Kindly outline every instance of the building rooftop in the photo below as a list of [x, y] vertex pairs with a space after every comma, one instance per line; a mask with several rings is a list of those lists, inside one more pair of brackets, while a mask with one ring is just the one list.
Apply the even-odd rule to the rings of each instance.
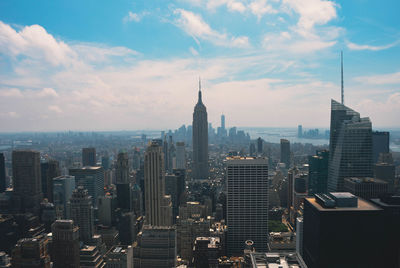
[[[307, 201], [317, 209], [320, 211], [369, 211], [382, 210], [377, 206], [376, 206], [369, 202], [361, 198], [355, 197], [358, 198], [357, 206], [353, 207], [337, 207], [337, 206], [330, 208], [323, 207], [322, 205], [317, 202], [315, 197], [309, 197], [311, 198], [306, 198]], [[355, 196], [349, 193], [333, 193], [337, 195], [335, 196], [349, 197], [349, 195], [353, 196]]]
[[251, 263], [251, 267], [256, 268], [307, 268], [307, 266], [299, 255], [293, 252], [282, 252], [276, 253], [272, 252], [268, 253], [250, 252], [248, 258]]
[[371, 183], [387, 184], [387, 182], [383, 180], [375, 178], [369, 177], [348, 177], [350, 178], [345, 178], [344, 180], [357, 184]]

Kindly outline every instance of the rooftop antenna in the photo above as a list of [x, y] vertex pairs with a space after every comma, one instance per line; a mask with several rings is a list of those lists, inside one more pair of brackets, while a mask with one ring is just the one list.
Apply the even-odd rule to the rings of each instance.
[[201, 91], [201, 77], [199, 77], [199, 91]]
[[341, 102], [344, 106], [344, 90], [343, 75], [343, 51], [341, 51]]

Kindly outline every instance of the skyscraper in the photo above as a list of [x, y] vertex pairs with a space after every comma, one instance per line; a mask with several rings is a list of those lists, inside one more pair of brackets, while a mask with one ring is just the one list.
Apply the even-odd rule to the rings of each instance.
[[56, 217], [59, 219], [67, 219], [69, 216], [69, 212], [67, 208], [67, 204], [69, 201], [75, 188], [75, 177], [66, 175], [67, 176], [62, 176], [54, 178], [53, 181], [53, 200], [55, 207], [56, 213]]
[[92, 200], [88, 193], [88, 191], [81, 186], [78, 186], [78, 188], [74, 190], [73, 194], [70, 200], [70, 212], [71, 218], [74, 222], [79, 228], [79, 239], [85, 243], [91, 242], [94, 234], [94, 216], [93, 211]]
[[225, 116], [223, 113], [221, 116], [221, 128], [224, 132], [225, 128]]
[[31, 238], [26, 238], [20, 239], [13, 249], [12, 254], [12, 267], [20, 268], [20, 267], [43, 268], [50, 268], [51, 266], [50, 257], [48, 253], [48, 244], [49, 240], [45, 235], [42, 235]]
[[265, 158], [248, 158], [232, 157], [226, 159], [227, 171], [227, 223], [228, 227], [227, 248], [229, 255], [242, 254], [246, 240], [252, 240], [258, 251], [267, 251], [268, 233], [268, 160]]
[[92, 197], [94, 206], [97, 206], [97, 201], [98, 197], [104, 195], [104, 171], [102, 167], [89, 166], [85, 166], [80, 168], [69, 169], [69, 175], [74, 176], [75, 178], [75, 182], [76, 186], [82, 186], [87, 189], [90, 196]]
[[42, 187], [43, 197], [48, 199], [51, 202], [53, 202], [53, 178], [57, 177], [61, 175], [61, 172], [59, 166], [59, 162], [55, 160], [52, 159], [47, 162], [43, 163], [41, 163], [41, 173]]
[[183, 142], [177, 142], [176, 145], [176, 169], [186, 169], [186, 160], [185, 143]]
[[349, 177], [372, 177], [372, 125], [369, 118], [360, 118], [360, 114], [342, 104], [332, 100], [331, 105], [330, 147], [328, 178], [328, 191], [343, 191], [344, 178]]
[[199, 83], [198, 101], [194, 109], [193, 118], [193, 167], [193, 179], [207, 179], [209, 170], [208, 163], [208, 128], [207, 113], [205, 105], [202, 103], [202, 99], [201, 84]]
[[329, 156], [329, 151], [325, 150], [317, 151], [316, 155], [308, 157], [309, 168], [308, 189], [308, 193], [311, 195], [317, 193], [326, 193], [327, 191], [328, 170]]
[[6, 177], [5, 162], [5, 158], [3, 153], [0, 153], [0, 193], [4, 192], [6, 189], [7, 188], [6, 183]]
[[94, 148], [83, 148], [82, 151], [82, 165], [83, 167], [88, 166], [95, 166], [96, 164], [96, 149]]
[[[144, 167], [145, 195], [146, 224], [156, 226], [170, 226], [172, 222], [172, 204], [171, 204], [170, 208], [165, 207], [166, 196], [165, 195], [165, 182], [164, 159], [162, 148], [157, 142], [153, 141], [148, 146], [145, 153]], [[171, 214], [171, 218], [166, 217]], [[171, 211], [166, 211], [170, 209]]]
[[263, 141], [260, 136], [257, 140], [257, 152], [259, 155], [262, 154], [263, 150]]
[[119, 183], [129, 183], [129, 162], [128, 153], [124, 152], [120, 152], [117, 157], [116, 170], [116, 182]]
[[51, 254], [53, 263], [53, 267], [57, 268], [66, 267], [71, 268], [75, 267], [79, 267], [80, 260], [79, 237], [79, 227], [75, 226], [73, 220], [56, 220], [52, 225], [52, 250]]
[[41, 181], [40, 158], [40, 153], [35, 151], [13, 151], [12, 156], [13, 182], [14, 191], [15, 195], [20, 203], [20, 207], [23, 212], [28, 211], [35, 212], [33, 213], [38, 214], [40, 209], [40, 204], [42, 197]]
[[380, 153], [389, 153], [389, 149], [390, 133], [388, 132], [383, 132], [375, 131], [373, 132], [372, 133], [372, 145], [373, 159], [373, 163], [377, 163], [379, 158]]
[[285, 163], [287, 169], [288, 168], [290, 167], [291, 159], [290, 146], [290, 142], [289, 141], [285, 139], [281, 139], [280, 142], [281, 161], [281, 163]]

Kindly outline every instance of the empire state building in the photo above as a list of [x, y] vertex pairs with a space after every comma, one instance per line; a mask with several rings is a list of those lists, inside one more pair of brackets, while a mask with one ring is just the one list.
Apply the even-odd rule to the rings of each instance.
[[193, 125], [192, 129], [193, 133], [193, 174], [193, 179], [207, 179], [209, 170], [208, 163], [208, 128], [207, 113], [206, 108], [202, 101], [201, 83], [199, 83], [198, 101], [194, 109], [193, 118]]

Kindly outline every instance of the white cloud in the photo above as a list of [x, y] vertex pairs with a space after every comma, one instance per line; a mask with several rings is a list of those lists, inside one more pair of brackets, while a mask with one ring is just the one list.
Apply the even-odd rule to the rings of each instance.
[[378, 51], [388, 49], [393, 47], [399, 44], [400, 42], [400, 41], [399, 41], [386, 45], [379, 46], [363, 45], [356, 44], [351, 42], [347, 42], [347, 47], [352, 50], [363, 50]]
[[232, 47], [249, 47], [248, 37], [242, 36], [237, 37], [231, 36], [225, 33], [221, 33], [213, 29], [205, 22], [201, 16], [192, 12], [182, 9], [176, 9], [175, 12], [178, 16], [176, 23], [178, 27], [179, 27], [196, 40], [201, 39], [206, 40], [214, 44], [219, 46]]
[[400, 72], [396, 72], [396, 73], [383, 74], [377, 75], [372, 75], [356, 77], [354, 79], [356, 82], [373, 85], [377, 85], [396, 84], [400, 84]]
[[37, 93], [38, 97], [51, 97], [55, 98], [58, 97], [58, 93], [52, 88], [43, 88], [42, 90]]
[[273, 14], [278, 12], [269, 4], [268, 4], [267, 0], [255, 0], [250, 3], [249, 6], [250, 11], [257, 17], [259, 21], [263, 15], [270, 13], [268, 14]]
[[199, 54], [199, 52], [195, 49], [192, 47], [190, 47], [189, 50], [193, 56], [198, 56]]
[[10, 88], [1, 89], [0, 87], [0, 96], [3, 97], [14, 97], [19, 98], [23, 97], [23, 95], [19, 89], [15, 88]]
[[50, 112], [54, 112], [58, 114], [62, 113], [62, 112], [61, 108], [55, 105], [50, 105], [48, 108], [48, 109]]
[[149, 14], [149, 12], [134, 13], [130, 11], [129, 11], [127, 15], [123, 18], [123, 22], [126, 23], [134, 21], [135, 22], [140, 22], [143, 18]]

